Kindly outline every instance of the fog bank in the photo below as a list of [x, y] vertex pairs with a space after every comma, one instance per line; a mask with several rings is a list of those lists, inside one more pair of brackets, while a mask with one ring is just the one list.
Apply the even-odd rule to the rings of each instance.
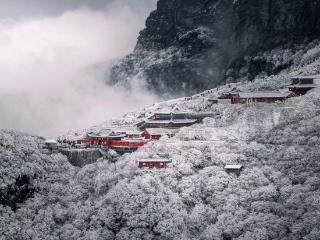
[[101, 11], [84, 8], [68, 11], [56, 17], [33, 18], [14, 20], [0, 20], [0, 128], [8, 128], [33, 133], [50, 137], [55, 137], [71, 129], [81, 128], [96, 124], [110, 118], [117, 117], [128, 111], [140, 108], [158, 100], [139, 85], [135, 87], [132, 93], [127, 93], [108, 87], [105, 83], [112, 61], [132, 51], [139, 31], [143, 28], [145, 19], [150, 9], [143, 11], [134, 9], [122, 1], [121, 4], [113, 4]]

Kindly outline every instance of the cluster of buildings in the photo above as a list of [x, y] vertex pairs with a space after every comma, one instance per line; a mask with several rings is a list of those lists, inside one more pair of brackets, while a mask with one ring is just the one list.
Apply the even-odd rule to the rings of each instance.
[[147, 118], [140, 122], [136, 126], [124, 127], [113, 127], [96, 132], [89, 133], [84, 137], [75, 141], [76, 146], [85, 147], [102, 147], [112, 149], [119, 153], [126, 153], [135, 151], [146, 144], [151, 141], [158, 140], [163, 136], [174, 136], [178, 129], [182, 127], [187, 127], [199, 122], [209, 114], [194, 114], [190, 115], [189, 113], [154, 113], [151, 117]]
[[[319, 87], [320, 76], [297, 76], [291, 78], [291, 85], [289, 86], [287, 91], [266, 91], [244, 92], [230, 92], [223, 94], [216, 99], [207, 99], [215, 103], [234, 104], [247, 104], [259, 102], [266, 103], [283, 102], [289, 98], [304, 95], [309, 91], [315, 88]], [[141, 123], [137, 126], [144, 128], [152, 128], [157, 127], [160, 125], [165, 128], [180, 127], [180, 124], [184, 126], [188, 126], [198, 122], [199, 119], [195, 118], [197, 117], [186, 118], [186, 116], [177, 116], [177, 120], [168, 120], [168, 116], [165, 116], [160, 114], [156, 114], [151, 118], [147, 121]], [[138, 161], [140, 168], [165, 168], [170, 161], [165, 159], [143, 159]], [[226, 165], [224, 168], [227, 173], [231, 172], [239, 175], [244, 166], [236, 164], [234, 165]], [[192, 96], [184, 99], [187, 101], [192, 100]], [[203, 97], [206, 95], [204, 93], [199, 95]], [[210, 90], [205, 93], [214, 93]]]
[[[126, 127], [113, 127], [102, 130], [96, 134], [92, 132], [87, 134], [86, 137], [76, 140], [75, 144], [81, 147], [96, 147], [112, 149], [119, 153], [126, 153], [134, 151], [151, 141], [159, 140], [163, 136], [174, 136], [180, 127], [186, 127], [201, 121], [205, 117], [210, 116], [210, 113], [190, 113], [178, 112], [176, 113], [155, 113], [150, 117], [140, 122], [136, 126]], [[149, 159], [141, 159], [137, 160], [138, 167], [142, 169], [166, 169], [171, 162], [169, 159], [155, 159], [151, 158]], [[230, 171], [236, 172], [236, 174], [240, 173], [242, 166], [229, 165], [224, 169], [228, 172]]]
[[265, 91], [243, 92], [236, 92], [234, 91], [223, 93], [216, 99], [207, 99], [215, 103], [230, 104], [247, 104], [260, 102], [265, 103], [283, 102], [289, 98], [295, 97], [299, 96], [304, 95], [309, 91], [320, 86], [320, 75], [312, 75], [310, 76], [296, 76], [291, 78], [291, 85], [289, 85], [287, 90], [283, 91]]
[[[164, 169], [168, 167], [168, 163], [169, 164], [173, 162], [169, 159], [163, 158], [150, 158], [146, 159], [141, 159], [137, 160], [138, 166], [139, 168], [144, 169]], [[243, 166], [238, 164], [228, 164], [224, 166], [224, 170], [228, 173], [232, 173], [237, 175], [238, 176], [239, 176], [243, 168]], [[47, 140], [46, 139], [45, 144], [49, 150], [50, 149], [53, 152], [57, 152], [58, 148], [58, 142], [54, 140]], [[157, 137], [153, 139], [149, 137], [149, 140], [158, 140], [160, 137], [159, 132], [155, 132]], [[96, 142], [93, 144], [99, 144], [95, 141], [105, 141], [101, 139], [103, 138], [99, 136], [99, 140], [91, 140]], [[78, 140], [79, 144], [82, 144], [82, 140]], [[86, 165], [80, 163], [80, 164], [76, 166], [81, 166]], [[163, 133], [169, 134], [167, 133], [171, 134], [171, 132], [165, 132]], [[132, 136], [133, 140], [135, 136]], [[99, 143], [102, 144], [102, 142]], [[88, 143], [87, 141], [86, 144]]]
[[248, 104], [257, 102], [270, 103], [279, 102], [284, 101], [289, 98], [295, 96], [292, 92], [267, 91], [260, 91], [258, 92], [246, 92], [232, 93], [224, 94], [220, 96], [218, 101], [225, 103], [238, 104]]
[[[180, 127], [187, 127], [200, 122], [206, 117], [213, 117], [211, 113], [205, 113], [167, 112], [158, 112], [138, 123], [134, 126], [116, 127], [112, 127], [96, 132], [89, 133], [84, 137], [73, 142], [74, 145], [81, 148], [105, 148], [114, 150], [119, 153], [130, 153], [147, 144], [148, 142], [158, 140], [163, 136], [173, 136]], [[256, 102], [271, 103], [279, 101], [284, 101], [289, 98], [306, 94], [309, 90], [319, 87], [317, 80], [320, 79], [320, 76], [298, 76], [291, 78], [292, 82], [287, 91], [283, 92], [277, 91], [239, 92], [230, 92], [222, 94], [213, 102], [217, 103], [242, 104], [254, 103]], [[171, 161], [167, 159], [141, 159], [137, 161], [139, 168], [166, 168]], [[229, 171], [239, 174], [243, 167], [240, 165], [227, 165], [224, 170]], [[57, 143], [52, 141], [45, 142], [51, 150], [56, 151]], [[206, 93], [213, 93], [211, 89]], [[191, 100], [189, 98], [185, 100]]]

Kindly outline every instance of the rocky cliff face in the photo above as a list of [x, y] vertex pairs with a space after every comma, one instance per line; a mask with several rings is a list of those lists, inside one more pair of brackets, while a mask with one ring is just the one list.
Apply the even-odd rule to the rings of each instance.
[[269, 51], [277, 47], [284, 47], [291, 48], [294, 44], [307, 42], [320, 36], [320, 1], [314, 0], [276, 0], [159, 0], [155, 11], [151, 13], [146, 22], [146, 28], [141, 32], [134, 52], [126, 57], [113, 67], [111, 74], [111, 84], [128, 85], [136, 80], [141, 78], [146, 80], [148, 87], [162, 94], [175, 95], [189, 94], [201, 90], [216, 86], [222, 83], [235, 81], [244, 73], [239, 70], [245, 66], [248, 70], [245, 74], [249, 80], [262, 72], [269, 74], [277, 73], [288, 65], [274, 67], [261, 59], [257, 60], [253, 58], [259, 52]]

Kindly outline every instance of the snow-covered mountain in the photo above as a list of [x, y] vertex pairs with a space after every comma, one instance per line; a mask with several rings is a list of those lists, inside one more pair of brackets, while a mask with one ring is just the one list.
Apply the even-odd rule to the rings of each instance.
[[[316, 89], [301, 97], [292, 98], [281, 104], [233, 105], [214, 104], [207, 100], [222, 92], [234, 89], [245, 91], [282, 89], [289, 84], [289, 76], [297, 74], [316, 74], [320, 72], [320, 44], [316, 41], [307, 45], [298, 45], [294, 50], [282, 48], [260, 54], [255, 60], [266, 59], [273, 64], [282, 66], [289, 62], [291, 66], [272, 76], [260, 75], [251, 83], [240, 77], [238, 83], [228, 84], [193, 96], [190, 101], [183, 98], [157, 103], [142, 110], [82, 131], [72, 131], [61, 138], [74, 138], [90, 131], [102, 129], [111, 125], [127, 125], [134, 124], [153, 111], [179, 110], [184, 111], [210, 111], [215, 117], [207, 118], [201, 123], [182, 129], [173, 137], [165, 137], [149, 143], [135, 152], [121, 156], [117, 162], [99, 161], [81, 168], [71, 166], [64, 155], [46, 152], [42, 138], [9, 131], [0, 131], [0, 169], [1, 173], [0, 192], [0, 239], [137, 239], [211, 239], [241, 239], [245, 240], [270, 239], [302, 239], [315, 240], [319, 238], [320, 204], [320, 150], [320, 92]], [[136, 160], [146, 158], [166, 158], [172, 160], [172, 166], [164, 170], [142, 170], [138, 168]], [[223, 168], [227, 164], [240, 163], [245, 167], [239, 176], [226, 173]]]
[[296, 45], [301, 44], [305, 45], [320, 37], [320, 19], [319, 15], [320, 5], [319, 1], [282, 0], [169, 0], [158, 0], [157, 9], [151, 13], [146, 22], [146, 28], [141, 31], [134, 51], [114, 66], [111, 74], [112, 84], [130, 86], [140, 79], [145, 80], [148, 87], [161, 95], [186, 95], [191, 94], [226, 83], [237, 81], [242, 75], [250, 80], [262, 73], [273, 75], [294, 64], [288, 60], [283, 64], [276, 64], [268, 58], [264, 58], [264, 54], [278, 48], [286, 49], [290, 53], [299, 51]]
[[[111, 84], [129, 86], [142, 80], [144, 86], [166, 98], [170, 96], [190, 96], [157, 103], [126, 115], [83, 130], [74, 129], [59, 138], [61, 140], [74, 140], [112, 126], [133, 126], [155, 112], [207, 112], [211, 115], [193, 126], [181, 128], [174, 136], [166, 136], [157, 141], [151, 141], [133, 153], [102, 158], [81, 168], [71, 165], [65, 155], [49, 150], [44, 138], [28, 134], [7, 130], [0, 130], [0, 240], [138, 240], [142, 239], [169, 240], [265, 240], [269, 239], [294, 240], [318, 240], [320, 233], [320, 89], [314, 89], [304, 96], [291, 98], [282, 103], [246, 105], [236, 104], [217, 104], [212, 100], [224, 93], [232, 91], [241, 92], [264, 90], [275, 90], [284, 91], [290, 83], [290, 76], [320, 74], [320, 2], [308, 0], [267, 0], [159, 0], [156, 11], [152, 12], [146, 22], [146, 28], [141, 32], [134, 52], [123, 59], [114, 66], [111, 73]], [[171, 161], [167, 169], [139, 169], [137, 161], [143, 159], [166, 159]], [[226, 164], [240, 164], [244, 167], [239, 175], [227, 173], [224, 168]]]

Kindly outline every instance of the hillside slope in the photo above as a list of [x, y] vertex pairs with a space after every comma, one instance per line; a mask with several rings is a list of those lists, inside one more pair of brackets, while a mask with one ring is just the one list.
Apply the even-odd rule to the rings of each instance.
[[[35, 163], [36, 156], [30, 156], [28, 167], [47, 166], [43, 180], [39, 179], [41, 185], [30, 199], [20, 204], [17, 209], [1, 206], [1, 239], [155, 239], [317, 239], [319, 235], [320, 167], [320, 152], [318, 146], [320, 142], [320, 92], [313, 92], [306, 96], [290, 100], [284, 105], [260, 105], [249, 107], [238, 105], [226, 107], [217, 105], [211, 108], [219, 117], [206, 119], [203, 123], [188, 128], [184, 128], [174, 137], [150, 143], [135, 153], [122, 156], [116, 164], [105, 162], [98, 162], [79, 169], [73, 169], [62, 156], [50, 155]], [[164, 157], [172, 159], [172, 167], [166, 170], [139, 170], [135, 160], [149, 158]], [[230, 163], [240, 163], [246, 167], [239, 177], [227, 174], [223, 169], [224, 165]], [[11, 172], [19, 158], [12, 156], [9, 163], [0, 165], [3, 173]], [[1, 154], [11, 154], [11, 149], [1, 149]], [[157, 105], [168, 107], [178, 102]], [[197, 103], [198, 99], [193, 101], [194, 106], [202, 106]], [[17, 141], [12, 143], [18, 148]]]
[[[217, 117], [204, 119], [203, 123], [182, 129], [173, 137], [150, 143], [136, 152], [124, 155], [115, 163], [103, 161], [88, 165], [81, 169], [72, 167], [62, 155], [41, 153], [43, 140], [18, 133], [2, 131], [0, 141], [0, 156], [10, 156], [9, 161], [1, 161], [1, 172], [13, 177], [5, 177], [5, 187], [13, 184], [16, 178], [26, 172], [30, 172], [29, 176], [42, 175], [32, 195], [14, 208], [1, 202], [0, 235], [3, 239], [115, 239], [119, 240], [136, 239], [187, 239], [191, 240], [232, 239], [254, 240], [261, 239], [318, 239], [319, 234], [320, 208], [320, 153], [319, 149], [320, 139], [320, 91], [314, 90], [304, 97], [293, 98], [282, 104], [261, 104], [253, 106], [212, 104], [205, 98], [233, 88], [247, 90], [281, 88], [285, 86], [289, 75], [283, 74], [270, 77], [262, 77], [254, 82], [229, 84], [205, 93], [205, 97], [196, 94], [189, 102], [182, 98], [155, 104], [138, 112], [130, 113], [120, 119], [87, 130], [98, 129], [110, 124], [119, 125], [137, 122], [141, 114], [159, 110], [212, 111]], [[171, 158], [172, 166], [165, 170], [142, 170], [137, 167], [136, 160], [143, 158], [160, 158]], [[239, 177], [225, 172], [223, 166], [232, 163], [243, 164], [244, 169]], [[317, 71], [319, 65], [317, 61], [310, 61], [298, 71]]]
[[244, 67], [248, 69], [247, 77], [251, 80], [264, 71], [268, 75], [279, 73], [283, 69], [291, 65], [290, 61], [286, 65], [276, 66], [264, 59], [258, 62], [253, 58], [261, 53], [278, 48], [287, 49], [294, 52], [296, 44], [305, 44], [320, 37], [320, 19], [319, 15], [320, 5], [319, 1], [251, 0], [159, 0], [156, 10], [150, 14], [146, 22], [146, 28], [141, 32], [134, 52], [115, 65], [111, 73], [112, 84], [129, 86], [142, 79], [146, 81], [149, 88], [162, 95], [171, 96], [194, 94], [199, 91], [217, 86], [222, 83], [238, 80], [238, 71]]
[[[133, 239], [159, 239], [213, 240], [240, 239], [244, 240], [273, 239], [289, 240], [298, 239], [315, 240], [319, 238], [320, 197], [320, 91], [315, 89], [305, 96], [290, 99], [282, 104], [259, 104], [255, 106], [214, 104], [207, 99], [226, 91], [235, 90], [245, 91], [283, 89], [289, 84], [289, 76], [297, 74], [320, 74], [320, 48], [317, 40], [307, 45], [299, 45], [293, 50], [280, 48], [257, 56], [254, 61], [266, 60], [275, 66], [282, 66], [290, 61], [291, 65], [276, 75], [259, 74], [255, 81], [246, 82], [245, 70], [237, 83], [232, 83], [192, 96], [192, 101], [182, 98], [158, 103], [136, 112], [129, 113], [122, 117], [82, 131], [73, 131], [61, 138], [76, 138], [88, 132], [105, 128], [111, 125], [119, 126], [136, 123], [153, 111], [211, 111], [215, 116], [191, 127], [183, 128], [172, 138], [165, 137], [158, 141], [149, 143], [134, 153], [121, 156], [116, 163], [102, 161], [79, 168], [72, 167], [62, 154], [51, 154], [44, 149], [44, 139], [30, 135], [4, 130], [0, 130], [0, 239], [61, 239], [65, 240], [110, 239], [122, 240]], [[139, 169], [135, 161], [143, 158], [170, 158], [173, 166], [165, 170], [148, 171]], [[231, 163], [243, 164], [244, 169], [239, 177], [225, 172], [223, 166]]]
[[[72, 167], [68, 162], [66, 157], [60, 154], [50, 154], [44, 143], [44, 139], [39, 137], [28, 134], [5, 130], [0, 130], [0, 240], [15, 239], [30, 239], [30, 235], [22, 232], [24, 225], [34, 219], [36, 215], [35, 213], [30, 214], [28, 203], [36, 208], [40, 207], [37, 211], [41, 211], [41, 207], [36, 204], [35, 200], [38, 195], [45, 196], [52, 191], [55, 185], [62, 184], [67, 184], [73, 171]], [[16, 211], [19, 211], [24, 208], [25, 213], [21, 216], [16, 215]], [[49, 204], [49, 201], [43, 201], [42, 204]]]

